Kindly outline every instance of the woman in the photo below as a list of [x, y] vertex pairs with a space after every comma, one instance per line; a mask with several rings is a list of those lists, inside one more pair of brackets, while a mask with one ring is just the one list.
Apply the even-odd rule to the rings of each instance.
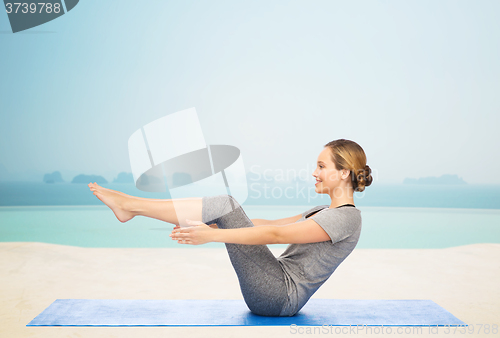
[[[353, 201], [353, 191], [362, 191], [372, 183], [371, 169], [367, 166], [365, 152], [356, 142], [340, 139], [326, 144], [318, 157], [317, 166], [313, 174], [316, 179], [316, 192], [329, 195], [331, 199], [330, 205], [317, 206], [295, 216], [272, 221], [260, 219], [250, 220], [236, 200], [231, 195], [223, 195], [175, 200], [175, 209], [171, 200], [140, 198], [131, 196], [90, 183], [90, 190], [113, 211], [120, 222], [125, 222], [138, 215], [150, 217], [177, 225], [169, 236], [182, 244], [198, 245], [210, 242], [224, 242], [231, 261], [236, 272], [245, 302], [253, 313], [265, 316], [294, 316], [352, 251], [358, 242], [361, 229], [361, 211], [356, 208]], [[265, 244], [290, 244], [277, 259]], [[187, 215], [188, 227], [180, 227], [175, 210], [180, 214]]]

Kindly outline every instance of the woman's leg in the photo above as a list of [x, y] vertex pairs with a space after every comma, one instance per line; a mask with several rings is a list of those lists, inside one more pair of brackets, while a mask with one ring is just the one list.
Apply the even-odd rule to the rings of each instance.
[[[287, 290], [283, 271], [278, 261], [266, 245], [249, 245], [225, 243], [227, 251], [238, 278], [241, 290], [245, 301], [250, 310], [257, 314], [267, 316], [279, 316], [284, 305], [287, 300]], [[230, 195], [202, 197], [202, 222], [207, 224], [214, 223], [221, 229], [248, 227], [254, 226], [238, 202]]]
[[177, 225], [187, 226], [185, 219], [202, 221], [202, 198], [168, 199], [156, 199], [140, 198], [132, 196], [113, 190], [102, 187], [94, 183], [90, 183], [88, 186], [93, 193], [114, 212], [116, 216], [121, 222], [125, 222], [136, 216], [143, 216], [153, 218]]
[[[193, 220], [198, 220], [208, 224], [214, 223], [221, 229], [248, 227], [254, 226], [237, 201], [231, 195], [223, 195], [198, 198], [156, 200], [137, 198], [109, 189], [103, 188], [96, 184], [89, 184], [90, 190], [113, 211], [119, 220], [124, 222], [138, 215], [150, 217], [178, 225], [178, 218], [182, 221], [186, 218]], [[244, 299], [250, 310], [257, 314], [267, 316], [279, 316], [284, 305], [287, 300], [287, 290], [283, 271], [278, 261], [266, 245], [249, 245], [225, 243], [232, 264], [236, 272]], [[182, 218], [176, 214], [183, 214]]]

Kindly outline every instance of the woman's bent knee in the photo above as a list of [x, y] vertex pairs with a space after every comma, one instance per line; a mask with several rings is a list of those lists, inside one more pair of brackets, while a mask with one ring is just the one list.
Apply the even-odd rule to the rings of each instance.
[[240, 204], [232, 195], [227, 195], [228, 200], [229, 199], [231, 206], [233, 209], [233, 210], [242, 206]]
[[225, 201], [224, 206], [222, 209], [220, 218], [221, 217], [238, 210], [242, 207], [241, 206], [237, 200], [231, 195], [225, 194], [227, 195], [222, 195]]
[[222, 195], [210, 196], [204, 196], [202, 199], [202, 220], [205, 224], [206, 222], [215, 223], [220, 218], [234, 211], [238, 210], [241, 206], [236, 199], [232, 196], [228, 194], [220, 194]]

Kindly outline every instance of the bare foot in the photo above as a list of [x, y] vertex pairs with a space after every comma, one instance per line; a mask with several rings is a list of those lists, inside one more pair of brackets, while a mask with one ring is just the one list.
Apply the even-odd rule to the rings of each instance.
[[98, 198], [106, 205], [111, 209], [119, 221], [123, 223], [133, 218], [135, 215], [130, 211], [126, 207], [128, 198], [126, 194], [116, 191], [110, 189], [104, 188], [95, 183], [89, 183], [88, 185], [93, 194]]
[[[137, 199], [150, 200], [155, 200], [150, 198], [145, 198], [129, 195], [119, 191], [110, 189], [100, 186], [99, 185], [100, 189], [102, 189], [107, 190], [116, 193], [120, 194], [129, 198]], [[92, 189], [93, 186], [97, 184], [94, 182], [95, 183], [90, 183], [88, 186]]]
[[91, 191], [95, 191], [95, 189], [99, 188], [100, 190], [104, 190], [109, 191], [120, 194], [121, 195], [128, 197], [134, 197], [119, 191], [110, 189], [100, 186], [96, 183], [95, 182], [93, 183], [89, 183], [88, 185]]

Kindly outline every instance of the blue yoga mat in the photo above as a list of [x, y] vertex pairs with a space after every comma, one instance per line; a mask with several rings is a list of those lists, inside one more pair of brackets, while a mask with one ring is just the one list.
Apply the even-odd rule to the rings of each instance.
[[57, 299], [26, 326], [256, 326], [265, 325], [270, 326], [287, 325], [322, 326], [353, 326], [357, 325], [376, 326], [465, 326], [467, 325], [431, 300], [364, 300], [318, 299], [313, 298], [293, 317], [269, 317], [253, 314], [242, 300], [134, 300], [112, 299]]

